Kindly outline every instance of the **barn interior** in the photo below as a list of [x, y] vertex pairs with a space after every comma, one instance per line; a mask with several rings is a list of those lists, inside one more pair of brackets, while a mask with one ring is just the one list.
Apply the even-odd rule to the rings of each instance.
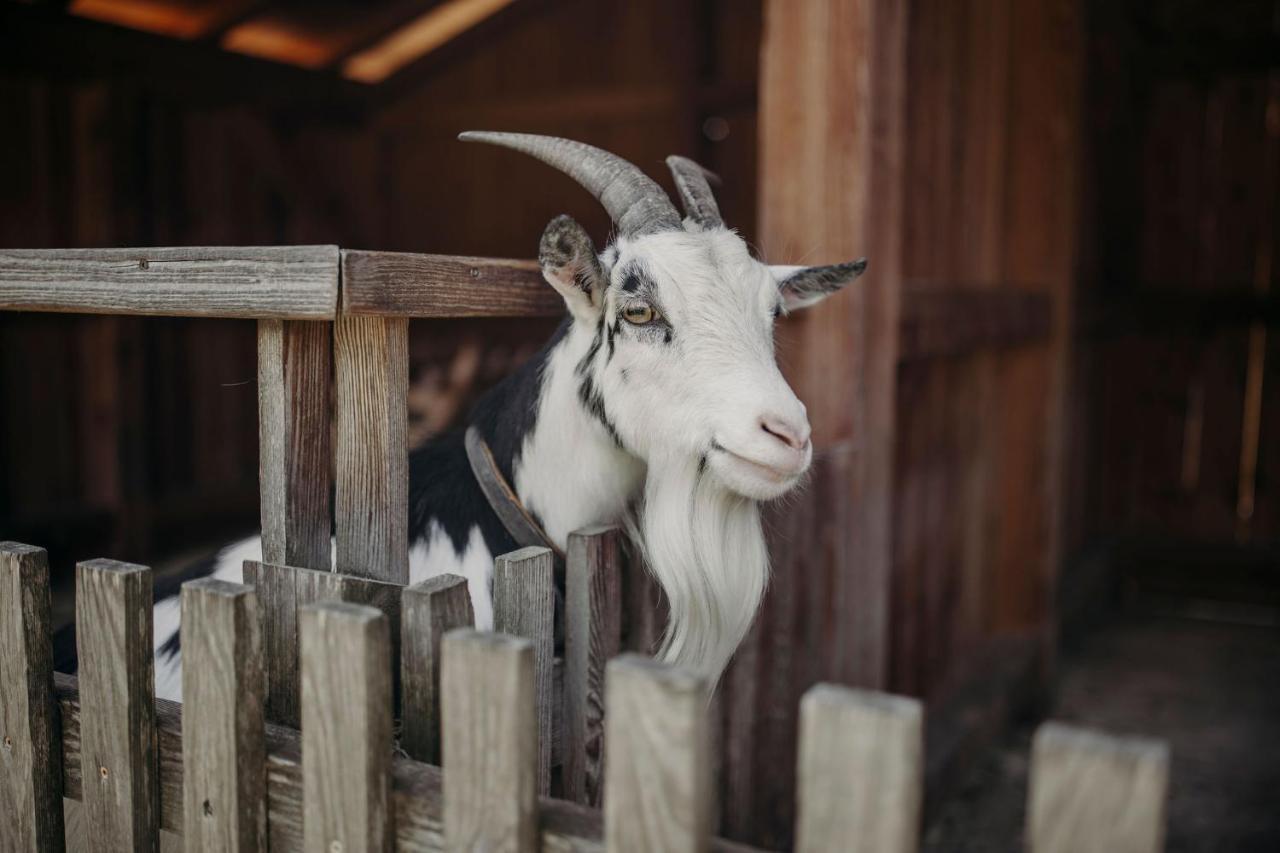
[[[4, 0], [0, 15], [0, 248], [318, 244], [456, 255], [531, 258], [546, 222], [569, 212], [601, 243], [611, 227], [605, 212], [573, 182], [527, 159], [455, 141], [467, 129], [515, 130], [581, 139], [632, 160], [670, 190], [662, 159], [680, 152], [718, 173], [723, 218], [777, 264], [871, 258], [865, 290], [779, 324], [780, 362], [812, 414], [815, 474], [802, 495], [770, 510], [775, 574], [760, 619], [719, 690], [720, 833], [749, 843], [788, 846], [793, 816], [796, 700], [819, 680], [873, 686], [927, 700], [926, 847], [939, 850], [1018, 850], [1028, 722], [1050, 715], [1171, 740], [1173, 755], [1168, 848], [1264, 850], [1280, 844], [1280, 763], [1266, 752], [1280, 718], [1280, 308], [1280, 4], [1271, 0], [962, 0], [365, 0]], [[258, 527], [256, 342], [252, 321], [0, 312], [0, 537], [48, 547], [58, 625], [71, 628], [75, 561], [107, 554], [171, 571]], [[531, 355], [556, 325], [550, 320], [415, 320], [411, 327], [410, 443], [419, 443], [454, 424], [479, 394]]]

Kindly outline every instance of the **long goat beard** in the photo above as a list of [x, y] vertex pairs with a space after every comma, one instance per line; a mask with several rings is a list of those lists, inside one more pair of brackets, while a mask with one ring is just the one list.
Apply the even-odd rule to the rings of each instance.
[[695, 461], [669, 460], [664, 464], [650, 464], [642, 499], [628, 519], [628, 531], [669, 600], [669, 619], [657, 656], [717, 680], [754, 621], [769, 576], [769, 560], [758, 503], [725, 489]]

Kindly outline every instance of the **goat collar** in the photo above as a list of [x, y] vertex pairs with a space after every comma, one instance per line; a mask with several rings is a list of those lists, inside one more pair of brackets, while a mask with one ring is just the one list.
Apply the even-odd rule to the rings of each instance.
[[499, 469], [489, 447], [475, 427], [471, 426], [466, 431], [464, 444], [471, 469], [489, 504], [509, 534], [520, 547], [546, 547], [552, 551], [558, 564], [563, 565], [565, 555], [549, 538], [542, 528], [526, 509]]

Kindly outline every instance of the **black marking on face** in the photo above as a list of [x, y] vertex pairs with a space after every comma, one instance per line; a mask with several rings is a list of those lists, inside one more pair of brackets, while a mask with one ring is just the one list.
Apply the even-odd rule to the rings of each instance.
[[670, 344], [673, 337], [673, 333], [671, 327], [667, 326], [664, 331], [664, 335], [663, 340], [665, 344]]
[[701, 476], [705, 472], [708, 465], [708, 454], [703, 453], [699, 458], [698, 471], [698, 475]]
[[605, 408], [603, 399], [598, 390], [591, 375], [586, 375], [582, 379], [578, 387], [579, 398], [587, 412], [596, 418], [605, 428], [615, 443], [621, 448], [623, 443], [616, 429], [609, 418]]
[[615, 338], [619, 331], [619, 325], [617, 320], [613, 324], [607, 327], [606, 337], [608, 353], [606, 359], [606, 365], [612, 358], [615, 351]]
[[576, 374], [580, 376], [584, 376], [588, 374], [595, 359], [602, 345], [605, 328], [603, 315], [600, 322], [597, 325], [596, 331], [592, 341], [585, 355], [580, 360], [575, 369]]

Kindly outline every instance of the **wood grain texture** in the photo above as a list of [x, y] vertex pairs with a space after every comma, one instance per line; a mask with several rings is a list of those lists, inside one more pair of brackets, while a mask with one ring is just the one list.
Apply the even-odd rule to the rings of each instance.
[[342, 255], [343, 284], [342, 309], [345, 314], [416, 317], [555, 317], [565, 314], [563, 299], [544, 281], [537, 262], [390, 252], [343, 250]]
[[563, 794], [566, 799], [595, 807], [601, 806], [604, 768], [604, 696], [605, 666], [621, 649], [621, 599], [620, 530], [612, 525], [578, 530], [569, 536], [566, 564], [565, 625], [565, 670], [563, 700], [564, 757], [562, 774]]
[[182, 757], [185, 819], [183, 831], [187, 851], [241, 851], [248, 853], [267, 850], [266, 833], [264, 711], [265, 685], [257, 597], [252, 587], [206, 578], [183, 583], [181, 594], [181, 640], [183, 655]]
[[555, 655], [555, 585], [553, 555], [549, 549], [542, 547], [527, 547], [495, 558], [493, 590], [494, 614], [494, 631], [530, 640], [534, 647], [534, 678], [538, 725], [538, 794], [545, 795], [550, 793], [554, 715], [553, 670]]
[[153, 657], [153, 589], [151, 569], [142, 566], [101, 559], [79, 563], [76, 568], [76, 615], [80, 689], [84, 714], [80, 736], [84, 754], [93, 757], [83, 789], [88, 837], [105, 850], [138, 851], [155, 849], [158, 843], [158, 780]]
[[228, 247], [0, 250], [0, 309], [87, 313], [206, 317], [332, 319], [336, 312], [338, 287], [338, 250], [336, 246], [299, 246], [295, 247]]
[[328, 571], [331, 567], [332, 526], [330, 484], [333, 460], [330, 422], [332, 378], [332, 323], [283, 320], [261, 320], [258, 324], [259, 483], [263, 558], [265, 562]]
[[608, 663], [606, 682], [606, 712], [605, 821], [606, 849], [619, 853], [641, 853], [645, 851], [700, 851], [708, 849], [712, 823], [712, 807], [709, 702], [709, 687], [705, 678], [629, 653]]
[[256, 589], [261, 625], [261, 637], [267, 683], [266, 716], [273, 722], [296, 727], [300, 720], [299, 691], [298, 614], [301, 607], [320, 601], [344, 601], [372, 606], [387, 615], [393, 626], [392, 655], [396, 655], [399, 630], [401, 586], [342, 574], [246, 561], [244, 565], [244, 582]]
[[1043, 341], [1052, 332], [1053, 302], [1046, 294], [1009, 289], [946, 289], [913, 286], [902, 293], [899, 360], [905, 362], [964, 355], [979, 350]]
[[64, 848], [60, 730], [53, 690], [51, 611], [47, 554], [44, 549], [13, 542], [0, 542], [0, 685], [4, 686], [0, 693], [0, 815], [0, 851], [58, 851]]
[[1164, 848], [1165, 812], [1168, 789], [1169, 749], [1165, 742], [1141, 738], [1116, 737], [1052, 722], [1041, 725], [1034, 738], [1028, 808], [1028, 849], [1034, 853], [1062, 853], [1079, 850], [1104, 850], [1116, 853], [1156, 853]]
[[407, 410], [408, 381], [407, 318], [340, 317], [335, 325], [336, 492], [337, 571], [407, 585], [408, 581], [408, 477]]
[[890, 853], [907, 853], [918, 850], [923, 784], [923, 706], [918, 700], [822, 684], [809, 689], [802, 702], [798, 774], [798, 811], [795, 849], [803, 853], [841, 849]]
[[453, 629], [474, 627], [474, 615], [466, 579], [457, 575], [443, 574], [405, 588], [401, 598], [401, 724], [400, 745], [410, 757], [431, 764], [440, 764], [440, 692], [441, 646], [444, 635]]
[[307, 849], [361, 853], [391, 850], [394, 834], [390, 792], [390, 768], [392, 752], [392, 681], [389, 622], [383, 613], [371, 607], [343, 602], [318, 602], [300, 610], [304, 830]]
[[445, 821], [447, 850], [533, 851], [537, 849], [538, 730], [535, 709], [534, 644], [526, 639], [462, 629], [446, 634], [443, 644], [442, 693]]

